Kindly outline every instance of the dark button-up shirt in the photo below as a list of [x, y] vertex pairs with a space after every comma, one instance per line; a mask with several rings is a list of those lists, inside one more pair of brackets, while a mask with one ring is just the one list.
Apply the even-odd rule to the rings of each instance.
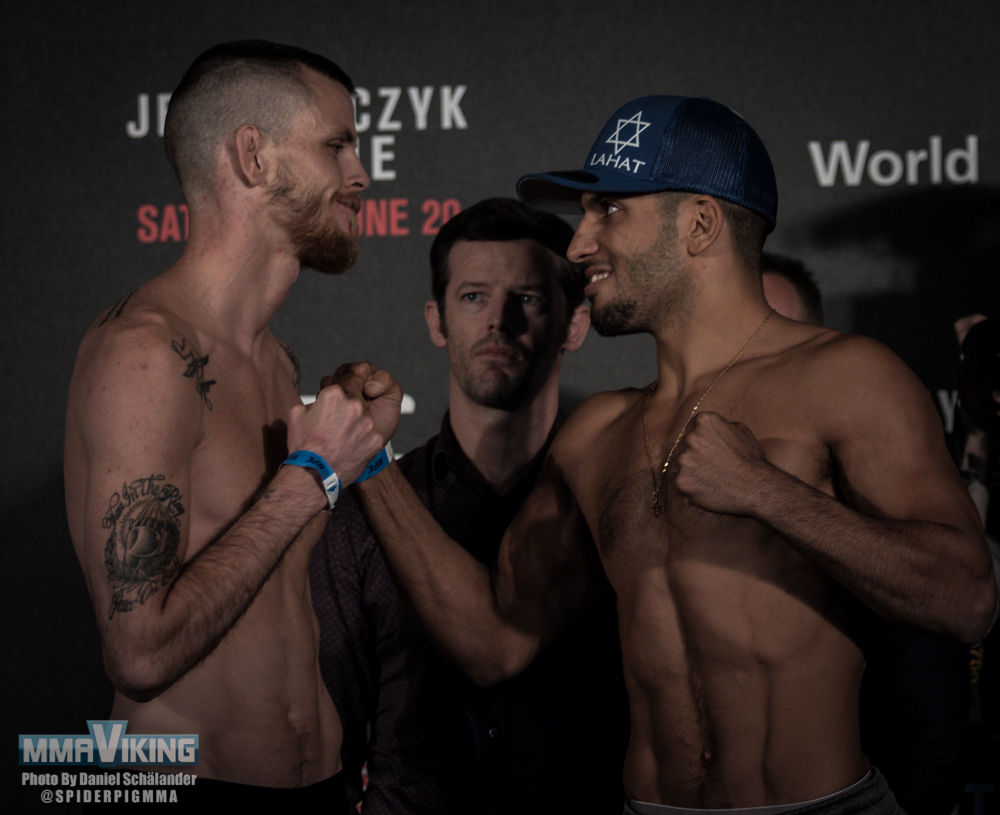
[[[628, 735], [628, 716], [613, 595], [610, 586], [577, 623], [541, 653], [522, 674], [488, 689], [474, 686], [431, 647], [393, 584], [386, 563], [351, 494], [342, 495], [310, 563], [311, 591], [320, 626], [320, 668], [344, 726], [343, 762], [352, 800], [361, 799], [361, 767], [367, 760], [369, 781], [363, 807], [364, 813], [423, 813], [467, 815], [496, 812], [620, 811], [623, 800], [622, 771]], [[520, 482], [504, 496], [497, 493], [478, 472], [455, 440], [446, 414], [440, 435], [399, 460], [401, 471], [447, 533], [484, 564], [494, 565], [502, 535], [536, 481], [548, 443]]]

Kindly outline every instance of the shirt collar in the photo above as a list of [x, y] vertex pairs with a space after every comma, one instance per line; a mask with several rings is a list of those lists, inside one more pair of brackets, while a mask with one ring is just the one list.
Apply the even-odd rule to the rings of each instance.
[[[462, 449], [450, 424], [450, 412], [445, 412], [440, 430], [432, 454], [432, 472], [435, 481], [442, 482], [451, 471], [458, 477], [468, 482], [478, 484], [482, 488], [496, 494], [496, 490], [483, 477]], [[556, 417], [547, 439], [526, 470], [525, 474], [509, 492], [508, 496], [520, 493], [526, 486], [529, 490], [536, 480], [549, 448], [558, 431], [566, 420], [566, 415], [560, 410]]]

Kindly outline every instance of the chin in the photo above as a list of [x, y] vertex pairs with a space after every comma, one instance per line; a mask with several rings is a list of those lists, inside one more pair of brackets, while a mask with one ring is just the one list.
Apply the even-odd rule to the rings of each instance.
[[598, 309], [591, 309], [591, 325], [598, 334], [605, 337], [611, 337], [641, 333], [645, 330], [634, 320], [634, 309], [628, 304], [624, 305], [614, 304]]
[[345, 238], [337, 242], [317, 247], [312, 247], [311, 251], [302, 251], [299, 256], [301, 264], [327, 275], [339, 275], [344, 273], [352, 267], [356, 261], [358, 254], [358, 245], [356, 241]]
[[502, 410], [512, 410], [518, 405], [522, 398], [523, 382], [504, 377], [493, 377], [478, 380], [463, 389], [471, 401], [483, 407]]

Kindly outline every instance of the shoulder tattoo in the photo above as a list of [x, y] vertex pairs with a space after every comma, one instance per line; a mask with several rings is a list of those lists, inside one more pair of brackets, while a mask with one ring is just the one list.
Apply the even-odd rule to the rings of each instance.
[[112, 318], [118, 318], [122, 314], [130, 299], [135, 294], [135, 290], [126, 297], [119, 301], [113, 306], [111, 308], [99, 324], [99, 327], [102, 326]]
[[208, 392], [212, 385], [216, 384], [216, 380], [205, 380], [205, 369], [209, 360], [208, 355], [202, 357], [193, 346], [188, 347], [187, 340], [183, 338], [179, 343], [175, 340], [171, 342], [172, 349], [184, 360], [189, 364], [183, 376], [194, 379], [199, 394], [207, 407], [211, 410], [212, 404], [208, 397]]
[[109, 620], [118, 612], [125, 613], [142, 604], [163, 586], [167, 585], [178, 573], [180, 565], [177, 555], [180, 541], [180, 517], [184, 512], [179, 489], [165, 482], [165, 475], [151, 475], [123, 485], [121, 491], [113, 494], [101, 526], [111, 531], [105, 549], [105, 564], [114, 591], [109, 612]]
[[301, 374], [301, 369], [300, 362], [296, 354], [290, 347], [279, 340], [279, 344], [288, 356], [293, 366], [293, 383], [298, 390], [300, 388]]

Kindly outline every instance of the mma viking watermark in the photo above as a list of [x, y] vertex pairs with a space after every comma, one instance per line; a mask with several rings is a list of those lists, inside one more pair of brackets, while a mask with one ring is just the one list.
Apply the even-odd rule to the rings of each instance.
[[87, 720], [89, 735], [19, 735], [19, 766], [87, 766], [116, 767], [124, 765], [174, 766], [195, 767], [199, 761], [199, 736], [195, 734], [154, 734], [126, 735], [128, 720]]

